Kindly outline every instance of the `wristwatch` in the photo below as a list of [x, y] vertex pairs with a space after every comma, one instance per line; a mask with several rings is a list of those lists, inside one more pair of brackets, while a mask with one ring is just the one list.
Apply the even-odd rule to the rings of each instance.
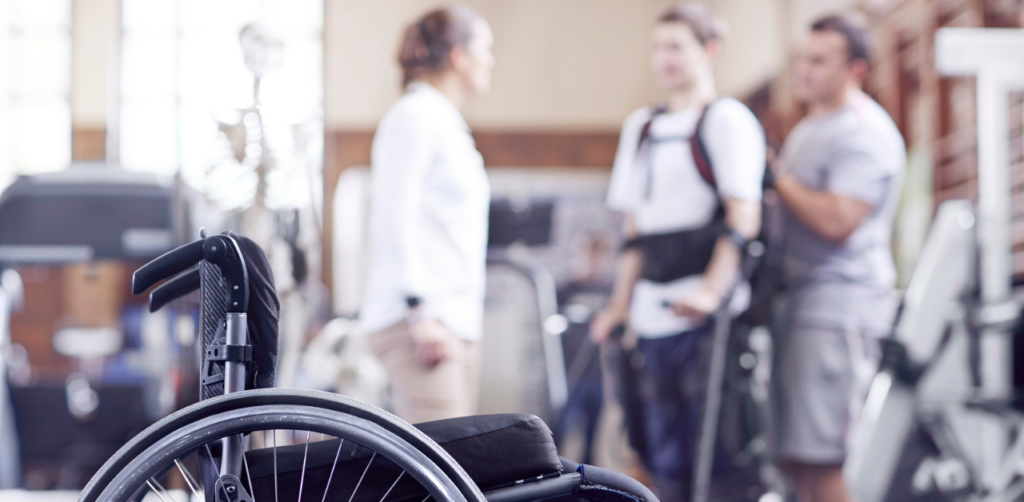
[[420, 307], [422, 303], [421, 297], [410, 295], [405, 298], [408, 309], [406, 316], [406, 322], [410, 325], [416, 324], [424, 319], [423, 311]]

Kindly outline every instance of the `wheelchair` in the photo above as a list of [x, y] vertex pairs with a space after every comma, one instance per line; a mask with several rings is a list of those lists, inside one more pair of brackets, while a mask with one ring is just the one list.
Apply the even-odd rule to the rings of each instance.
[[202, 350], [201, 401], [162, 419], [126, 444], [95, 474], [79, 497], [81, 502], [173, 501], [185, 499], [209, 502], [357, 501], [394, 502], [523, 502], [553, 499], [619, 502], [659, 502], [653, 493], [632, 478], [593, 466], [576, 464], [559, 457], [548, 426], [536, 416], [517, 414], [473, 416], [412, 425], [381, 409], [335, 394], [297, 389], [272, 388], [276, 368], [278, 303], [267, 257], [255, 242], [232, 232], [207, 237], [203, 232], [200, 239], [166, 253], [134, 272], [132, 291], [137, 295], [164, 280], [148, 297], [152, 311], [195, 290], [200, 290]]

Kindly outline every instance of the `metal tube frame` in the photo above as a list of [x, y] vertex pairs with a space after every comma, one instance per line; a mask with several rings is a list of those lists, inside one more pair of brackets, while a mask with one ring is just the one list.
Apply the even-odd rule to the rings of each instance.
[[507, 266], [527, 278], [534, 287], [537, 298], [537, 306], [547, 378], [547, 389], [552, 415], [557, 417], [568, 400], [568, 384], [561, 338], [562, 332], [554, 332], [547, 321], [558, 313], [556, 282], [550, 272], [542, 265], [527, 258], [516, 257], [506, 252], [497, 257], [487, 258], [488, 265], [502, 265]]
[[[236, 476], [240, 475], [242, 466], [242, 457], [244, 453], [242, 435], [236, 435], [222, 439], [223, 452], [221, 458], [221, 476], [231, 474]], [[247, 329], [247, 313], [228, 312], [226, 316], [226, 345], [236, 345], [243, 346], [248, 344]], [[246, 362], [225, 361], [224, 376], [224, 394], [239, 392], [245, 390], [246, 370]]]

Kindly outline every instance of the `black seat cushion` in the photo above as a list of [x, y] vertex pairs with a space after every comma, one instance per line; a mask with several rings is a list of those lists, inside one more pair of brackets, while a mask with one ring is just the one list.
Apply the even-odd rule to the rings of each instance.
[[488, 489], [521, 480], [546, 476], [561, 472], [562, 466], [550, 429], [539, 417], [525, 414], [499, 414], [462, 417], [414, 425], [441, 445], [482, 489]]
[[[278, 489], [283, 493], [297, 493], [302, 485], [303, 501], [310, 500], [319, 501], [326, 491], [328, 497], [346, 500], [355, 492], [354, 502], [377, 501], [386, 493], [389, 502], [422, 500], [424, 493], [421, 487], [408, 476], [400, 477], [401, 470], [385, 458], [375, 457], [367, 449], [348, 441], [335, 439], [303, 444], [253, 450], [246, 453], [245, 472], [241, 479], [250, 479], [255, 493], [271, 493]], [[550, 430], [539, 417], [521, 414], [504, 414], [466, 417], [423, 423], [416, 426], [446, 450], [483, 491], [512, 484], [518, 481], [557, 475], [563, 469]]]

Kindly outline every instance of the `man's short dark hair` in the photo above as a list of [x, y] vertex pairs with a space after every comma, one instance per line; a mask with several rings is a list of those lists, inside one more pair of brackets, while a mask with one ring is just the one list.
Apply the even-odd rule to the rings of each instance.
[[829, 31], [838, 33], [843, 36], [847, 43], [847, 48], [850, 62], [860, 59], [866, 63], [870, 63], [871, 44], [869, 30], [861, 20], [850, 15], [832, 15], [820, 19], [814, 22], [811, 27], [811, 32], [824, 32]]

